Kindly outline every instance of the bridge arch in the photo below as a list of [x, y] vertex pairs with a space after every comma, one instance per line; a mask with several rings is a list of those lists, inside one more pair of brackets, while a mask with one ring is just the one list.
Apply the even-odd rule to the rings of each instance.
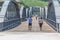
[[19, 7], [16, 1], [14, 0], [7, 0], [3, 3], [2, 8], [0, 14], [0, 22], [1, 26], [0, 27], [0, 31], [2, 31], [10, 29], [15, 27], [21, 23], [20, 20]]
[[[48, 14], [47, 14], [47, 19], [49, 21], [50, 24], [54, 25], [52, 26], [53, 28], [58, 31], [59, 30], [58, 27], [59, 27], [59, 23], [60, 23], [59, 20], [60, 20], [60, 11], [59, 10], [60, 10], [59, 2], [57, 0], [51, 0], [49, 1], [49, 5], [48, 5]], [[53, 26], [54, 26], [54, 27]]]

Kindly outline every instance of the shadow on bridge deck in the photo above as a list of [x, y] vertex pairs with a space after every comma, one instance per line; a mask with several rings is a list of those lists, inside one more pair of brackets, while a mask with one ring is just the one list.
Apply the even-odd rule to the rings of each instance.
[[[58, 33], [44, 21], [42, 29], [42, 31], [40, 31], [39, 24], [38, 23], [38, 19], [37, 21], [35, 17], [33, 17], [33, 21], [32, 28], [31, 32], [35, 32], [48, 33]], [[15, 28], [4, 32], [29, 32], [28, 29], [28, 21], [23, 22], [22, 24]]]

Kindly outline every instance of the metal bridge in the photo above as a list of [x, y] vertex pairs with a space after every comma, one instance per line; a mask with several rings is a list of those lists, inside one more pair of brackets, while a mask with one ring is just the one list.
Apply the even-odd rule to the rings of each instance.
[[42, 31], [40, 31], [40, 26], [39, 28], [38, 19], [37, 21], [35, 17], [31, 17], [33, 18], [32, 29], [31, 31], [28, 30], [28, 21], [22, 22], [22, 24], [18, 26], [17, 27], [10, 30], [4, 32], [36, 32], [47, 33], [57, 33], [55, 30], [44, 21], [42, 29]]
[[[28, 29], [28, 23], [27, 19], [30, 17], [34, 18], [33, 19], [33, 23], [31, 32], [50, 32], [52, 33], [53, 31], [53, 33], [60, 32], [60, 20], [59, 22], [60, 18], [60, 14], [58, 13], [60, 13], [60, 9], [59, 2], [57, 0], [53, 1], [55, 0], [50, 0], [48, 6], [46, 6], [43, 8], [39, 7], [35, 8], [34, 7], [26, 8], [26, 7], [22, 5], [23, 6], [19, 7], [18, 2], [14, 0], [6, 0], [6, 2], [5, 0], [1, 6], [0, 15], [0, 31], [3, 32], [1, 31], [8, 32], [29, 32]], [[39, 14], [38, 13], [39, 16], [37, 17], [43, 17], [44, 21], [44, 22], [43, 26], [42, 31], [40, 31], [39, 25], [38, 24], [38, 20], [35, 19], [35, 16], [32, 15], [34, 15], [37, 10]]]

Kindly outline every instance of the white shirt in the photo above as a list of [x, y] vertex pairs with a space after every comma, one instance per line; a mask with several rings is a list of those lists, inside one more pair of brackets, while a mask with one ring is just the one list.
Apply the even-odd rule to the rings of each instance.
[[43, 19], [39, 19], [39, 23], [43, 23]]

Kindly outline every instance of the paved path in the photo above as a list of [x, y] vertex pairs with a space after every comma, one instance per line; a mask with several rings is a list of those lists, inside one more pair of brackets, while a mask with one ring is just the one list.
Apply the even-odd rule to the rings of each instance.
[[23, 32], [25, 33], [13, 34], [1, 33], [0, 34], [0, 40], [60, 40], [60, 34], [52, 33], [48, 34], [50, 33], [46, 34], [48, 33], [29, 33]]
[[[56, 31], [52, 28], [44, 21], [43, 28], [42, 26], [42, 31], [40, 31], [39, 24], [38, 25], [38, 20], [35, 19], [35, 17], [33, 17], [33, 21], [32, 28], [31, 32], [40, 32], [44, 33], [42, 32], [47, 33], [56, 33]], [[22, 24], [15, 28], [7, 31], [5, 32], [29, 32], [28, 29], [28, 21], [24, 21], [26, 22], [22, 22]]]

